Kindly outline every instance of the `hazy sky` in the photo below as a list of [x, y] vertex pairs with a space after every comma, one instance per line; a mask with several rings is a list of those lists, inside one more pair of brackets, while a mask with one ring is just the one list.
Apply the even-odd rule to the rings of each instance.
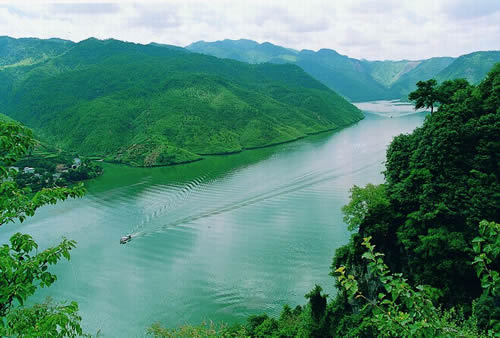
[[228, 38], [232, 39], [247, 38], [262, 42], [266, 41], [295, 49], [312, 49], [329, 48], [351, 57], [371, 59], [419, 59], [434, 56], [456, 56], [478, 50], [500, 50], [500, 0], [362, 0], [358, 1], [340, 0], [250, 0], [203, 0], [139, 1], [135, 2], [119, 1], [102, 2], [88, 1], [0, 1], [0, 34], [15, 37], [57, 37], [78, 41], [90, 37], [111, 38], [142, 43], [156, 42], [183, 46], [199, 40], [212, 41]]

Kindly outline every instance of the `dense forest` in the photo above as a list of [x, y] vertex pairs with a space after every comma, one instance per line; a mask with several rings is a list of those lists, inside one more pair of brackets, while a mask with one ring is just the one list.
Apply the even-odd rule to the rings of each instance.
[[[50, 144], [84, 155], [99, 156], [108, 160], [139, 166], [152, 166], [188, 162], [201, 159], [203, 155], [238, 152], [244, 149], [266, 146], [298, 139], [310, 134], [336, 129], [358, 121], [363, 117], [360, 110], [294, 65], [251, 65], [190, 52], [180, 48], [156, 44], [142, 45], [113, 40], [89, 39], [73, 45], [63, 53], [29, 65], [8, 67], [0, 71], [0, 111], [34, 129], [38, 137]], [[50, 44], [67, 46], [61, 42], [46, 41]]]
[[[230, 326], [218, 326], [213, 323], [169, 329], [154, 324], [148, 332], [159, 337], [203, 335], [226, 336], [320, 337], [333, 336], [368, 337], [383, 336], [424, 336], [428, 337], [463, 336], [469, 337], [494, 336], [500, 332], [500, 159], [500, 64], [497, 64], [479, 85], [475, 86], [462, 79], [448, 81], [424, 93], [416, 91], [415, 97], [432, 98], [440, 108], [426, 118], [424, 125], [410, 134], [397, 136], [387, 149], [385, 184], [351, 188], [351, 202], [343, 208], [346, 223], [353, 232], [350, 242], [336, 251], [330, 274], [335, 278], [338, 289], [337, 295], [329, 300], [319, 285], [305, 296], [309, 301], [306, 305], [292, 308], [286, 305], [278, 319], [263, 315], [249, 317], [246, 324]], [[425, 87], [425, 82], [419, 82], [419, 88]]]

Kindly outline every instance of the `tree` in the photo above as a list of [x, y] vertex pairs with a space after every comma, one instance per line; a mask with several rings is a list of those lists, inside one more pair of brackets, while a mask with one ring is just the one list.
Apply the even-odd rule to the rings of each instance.
[[467, 80], [463, 79], [456, 79], [452, 80], [448, 80], [441, 83], [437, 89], [437, 101], [442, 104], [449, 104], [453, 102], [453, 97], [457, 91], [467, 89], [471, 87]]
[[367, 184], [366, 187], [362, 188], [355, 185], [350, 189], [351, 196], [350, 197], [350, 202], [341, 209], [344, 214], [343, 220], [348, 224], [348, 230], [352, 231], [357, 230], [369, 212], [379, 207], [384, 208], [388, 206], [389, 202], [385, 194], [385, 187], [383, 184], [379, 185]]
[[[478, 327], [474, 316], [464, 321], [453, 309], [443, 312], [433, 304], [432, 292], [428, 287], [421, 285], [413, 287], [401, 273], [391, 273], [388, 267], [383, 260], [384, 254], [375, 251], [375, 246], [371, 242], [371, 237], [365, 237], [362, 244], [366, 249], [361, 258], [368, 260], [368, 271], [378, 286], [379, 292], [374, 299], [367, 297], [360, 289], [359, 284], [355, 276], [347, 273], [345, 265], [338, 267], [335, 271], [342, 292], [346, 293], [350, 299], [362, 299], [365, 303], [365, 308], [371, 309], [371, 315], [364, 319], [371, 322], [381, 336], [413, 337], [411, 336], [438, 337], [458, 336], [463, 337], [479, 337], [486, 336]], [[480, 223], [481, 236], [473, 240], [474, 250], [477, 255], [474, 260], [477, 270], [477, 274], [482, 282], [482, 286], [486, 293], [497, 295], [500, 282], [499, 273], [487, 266], [500, 252], [498, 245], [500, 240], [500, 224], [484, 221]], [[493, 329], [488, 332], [488, 336], [492, 336], [500, 326], [498, 319], [494, 318], [491, 325]]]
[[431, 79], [427, 81], [418, 81], [416, 85], [418, 89], [412, 92], [408, 95], [409, 100], [415, 101], [415, 109], [424, 108], [430, 108], [432, 114], [433, 112], [435, 103], [438, 99], [437, 82], [435, 79]]
[[[29, 234], [16, 233], [10, 239], [10, 244], [3, 244], [0, 248], [0, 336], [32, 336], [55, 337], [67, 336], [71, 337], [83, 334], [78, 313], [78, 305], [74, 302], [67, 304], [56, 304], [49, 302], [28, 307], [24, 306], [25, 301], [36, 291], [37, 287], [48, 287], [58, 278], [47, 270], [49, 266], [55, 264], [62, 258], [70, 260], [70, 250], [74, 249], [76, 242], [64, 239], [57, 246], [38, 252], [38, 245]], [[84, 188], [81, 184], [71, 188], [58, 188], [44, 189], [32, 195], [29, 188], [20, 189], [13, 179], [18, 172], [9, 168], [18, 159], [27, 154], [34, 144], [32, 132], [28, 129], [15, 123], [0, 122], [0, 226], [10, 222], [18, 221], [23, 222], [27, 217], [32, 216], [39, 207], [72, 197], [81, 197], [84, 193]]]

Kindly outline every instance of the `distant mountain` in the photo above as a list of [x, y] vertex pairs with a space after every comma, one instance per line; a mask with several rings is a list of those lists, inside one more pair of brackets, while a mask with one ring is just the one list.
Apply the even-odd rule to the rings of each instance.
[[261, 44], [250, 40], [227, 40], [212, 42], [197, 42], [185, 47], [189, 50], [222, 58], [228, 58], [251, 63], [288, 63], [297, 64], [312, 76], [322, 82], [330, 88], [352, 101], [373, 100], [387, 98], [386, 91], [383, 85], [379, 83], [370, 76], [369, 69], [362, 61], [350, 58], [328, 49], [323, 49], [317, 52], [306, 50], [298, 51], [274, 45], [267, 42]]
[[260, 44], [252, 40], [243, 39], [237, 40], [225, 40], [213, 42], [212, 43], [201, 41], [193, 43], [185, 48], [194, 52], [212, 55], [221, 58], [228, 58], [249, 63], [263, 63], [275, 59], [276, 63], [295, 62], [298, 51], [274, 45], [267, 42]]
[[406, 69], [400, 72], [388, 88], [391, 98], [404, 98], [412, 91], [416, 89], [416, 83], [421, 80], [426, 80], [434, 77], [441, 71], [454, 62], [455, 59], [450, 57], [437, 57], [419, 61], [408, 61]]
[[251, 63], [290, 63], [297, 64], [312, 76], [351, 101], [362, 101], [406, 98], [407, 94], [416, 88], [416, 82], [420, 80], [426, 80], [434, 77], [441, 81], [458, 77], [466, 77], [471, 83], [476, 83], [485, 76], [494, 63], [500, 61], [499, 52], [478, 52], [457, 58], [447, 57], [437, 57], [424, 60], [378, 61], [359, 60], [347, 57], [329, 49], [322, 49], [316, 52], [308, 50], [297, 51], [268, 43], [260, 44], [251, 40], [223, 40], [214, 42], [200, 41], [185, 47], [191, 51], [216, 56], [222, 58], [229, 58]]
[[363, 115], [358, 109], [295, 65], [259, 64], [255, 65], [193, 53], [178, 47], [154, 44], [142, 45], [113, 40], [89, 39], [72, 45], [62, 53], [29, 65], [18, 65], [0, 69], [0, 111], [33, 128], [39, 137], [65, 149], [75, 151], [84, 155], [97, 155], [115, 161], [141, 166], [165, 165], [196, 160], [207, 154], [228, 153], [290, 141], [312, 134], [345, 126], [361, 119]]
[[481, 52], [476, 52], [460, 56], [452, 63], [435, 75], [435, 77], [438, 81], [442, 81], [455, 78], [464, 78], [474, 84], [478, 84], [487, 74], [491, 69], [495, 63], [500, 62], [500, 51], [483, 51]]

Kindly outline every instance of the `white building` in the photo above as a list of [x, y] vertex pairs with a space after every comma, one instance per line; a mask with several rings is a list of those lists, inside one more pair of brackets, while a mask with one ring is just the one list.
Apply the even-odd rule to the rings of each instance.
[[26, 174], [33, 174], [35, 171], [35, 169], [31, 167], [25, 167], [23, 171]]

